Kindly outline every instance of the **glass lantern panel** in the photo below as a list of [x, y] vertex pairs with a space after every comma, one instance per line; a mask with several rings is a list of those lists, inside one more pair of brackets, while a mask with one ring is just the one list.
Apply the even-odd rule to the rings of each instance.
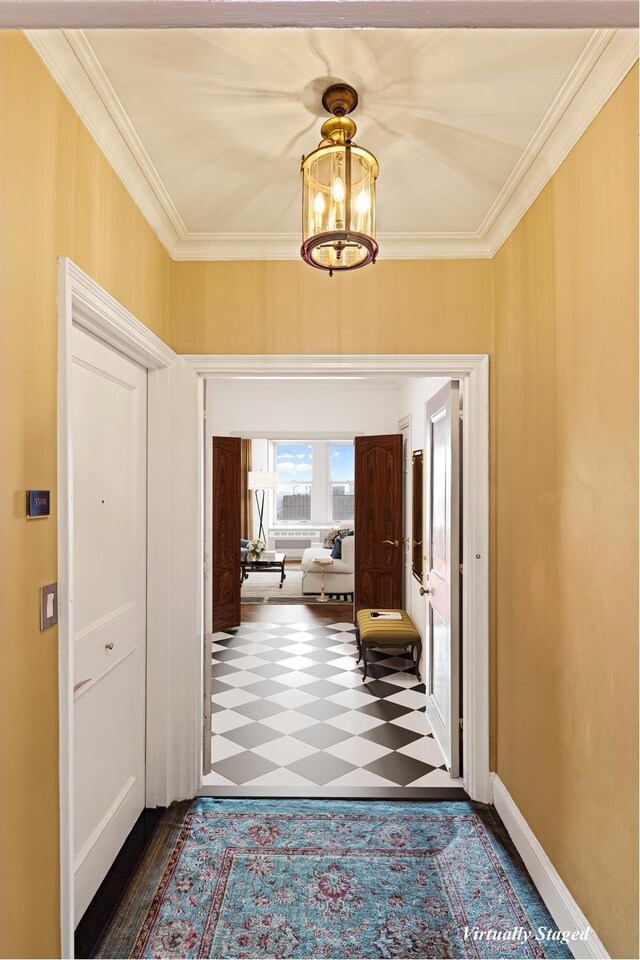
[[375, 182], [377, 174], [377, 161], [368, 151], [353, 145], [349, 148], [332, 144], [320, 148], [303, 161], [302, 169], [303, 189], [303, 241], [327, 234], [326, 242], [320, 244], [310, 253], [313, 261], [326, 268], [343, 269], [355, 266], [366, 260], [369, 254], [367, 247], [360, 245], [351, 234], [360, 233], [373, 239], [375, 235]]
[[365, 152], [353, 148], [352, 155], [351, 170], [352, 174], [351, 179], [352, 188], [351, 217], [350, 230], [375, 238], [375, 179], [369, 157]]
[[[317, 151], [303, 165], [303, 235], [305, 240], [312, 236], [335, 229], [335, 217], [336, 211], [332, 188], [335, 173], [344, 163], [344, 148], [330, 148]], [[342, 164], [337, 163], [335, 156], [338, 149], [343, 153], [341, 158]]]

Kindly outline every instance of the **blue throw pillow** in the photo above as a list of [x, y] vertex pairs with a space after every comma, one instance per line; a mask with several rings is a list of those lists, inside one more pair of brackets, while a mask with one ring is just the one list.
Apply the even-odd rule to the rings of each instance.
[[[335, 542], [331, 556], [332, 559], [342, 559], [342, 543], [345, 538], [344, 536], [336, 538]], [[348, 537], [354, 536], [354, 531], [348, 531], [345, 536]]]

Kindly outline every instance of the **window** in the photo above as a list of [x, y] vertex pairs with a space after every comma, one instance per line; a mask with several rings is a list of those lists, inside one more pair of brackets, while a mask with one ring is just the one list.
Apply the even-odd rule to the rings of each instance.
[[336, 522], [353, 521], [354, 515], [354, 448], [352, 444], [335, 444], [330, 444], [329, 459], [330, 515], [329, 519]]
[[281, 523], [312, 523], [320, 525], [354, 522], [354, 448], [352, 442], [327, 440], [319, 441], [270, 441], [270, 462], [278, 475], [278, 484], [271, 502], [271, 525]]
[[274, 444], [275, 466], [278, 476], [278, 485], [276, 491], [276, 517], [278, 521], [309, 521], [311, 517], [313, 476], [313, 444], [289, 443], [279, 443]]

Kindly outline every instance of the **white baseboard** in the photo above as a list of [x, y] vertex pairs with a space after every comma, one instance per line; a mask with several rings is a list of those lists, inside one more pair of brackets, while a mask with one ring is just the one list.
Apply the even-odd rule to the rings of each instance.
[[497, 774], [491, 774], [494, 806], [530, 874], [535, 885], [559, 930], [584, 932], [589, 930], [587, 940], [569, 941], [568, 946], [576, 960], [609, 960], [609, 955], [534, 834], [511, 796]]

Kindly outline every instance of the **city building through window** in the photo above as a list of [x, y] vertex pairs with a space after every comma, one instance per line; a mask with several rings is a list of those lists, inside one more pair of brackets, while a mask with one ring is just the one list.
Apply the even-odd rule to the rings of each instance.
[[353, 521], [354, 515], [354, 449], [353, 444], [330, 444], [329, 465], [330, 500], [331, 512], [330, 520], [338, 522], [347, 521]]
[[278, 485], [276, 491], [276, 520], [281, 521], [311, 521], [311, 501], [313, 482], [313, 444], [287, 443], [275, 443], [276, 470], [278, 475]]

